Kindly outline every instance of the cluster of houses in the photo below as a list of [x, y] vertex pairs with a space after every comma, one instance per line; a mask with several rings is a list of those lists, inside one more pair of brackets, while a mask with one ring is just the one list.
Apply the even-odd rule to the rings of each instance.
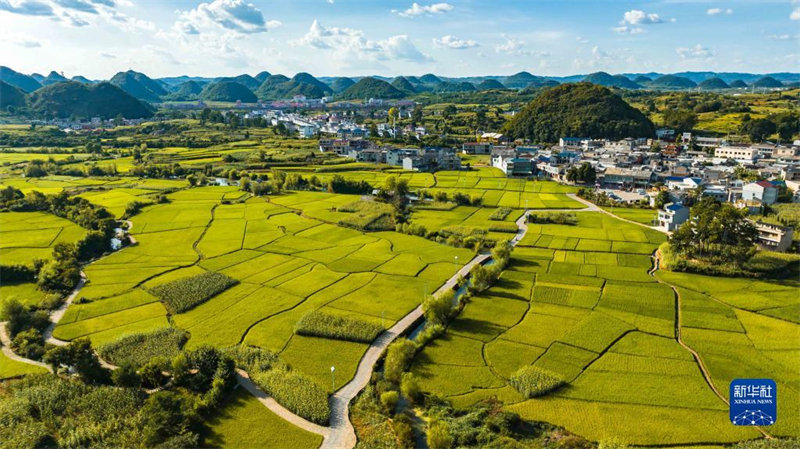
[[65, 132], [84, 131], [101, 131], [105, 129], [111, 129], [117, 126], [132, 126], [142, 124], [146, 119], [103, 119], [100, 117], [93, 117], [90, 119], [57, 118], [48, 120], [31, 120], [29, 123], [39, 126], [55, 126]]
[[384, 164], [401, 167], [405, 170], [413, 171], [432, 172], [442, 170], [460, 170], [462, 166], [458, 150], [451, 148], [428, 147], [424, 148], [398, 148], [386, 146], [380, 147], [371, 141], [363, 139], [348, 139], [320, 139], [319, 146], [320, 151], [333, 153], [353, 159], [358, 162]]

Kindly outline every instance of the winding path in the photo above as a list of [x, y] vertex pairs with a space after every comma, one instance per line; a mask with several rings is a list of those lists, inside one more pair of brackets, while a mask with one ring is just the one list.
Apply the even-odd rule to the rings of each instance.
[[[279, 404], [256, 386], [242, 370], [237, 373], [237, 379], [242, 386], [259, 399], [262, 404], [279, 416], [303, 429], [323, 436], [323, 442], [320, 449], [352, 449], [358, 443], [354, 428], [349, 418], [349, 404], [369, 383], [376, 364], [382, 354], [395, 339], [404, 334], [423, 318], [423, 312], [421, 304], [375, 339], [360, 360], [356, 373], [352, 379], [329, 398], [331, 414], [329, 427], [325, 427], [312, 423], [296, 415]], [[478, 254], [442, 285], [434, 294], [438, 294], [455, 289], [460, 277], [466, 277], [475, 266], [483, 263], [490, 259], [490, 254]], [[516, 222], [519, 230], [509, 244], [516, 245], [527, 233], [527, 216], [530, 211], [526, 210]]]

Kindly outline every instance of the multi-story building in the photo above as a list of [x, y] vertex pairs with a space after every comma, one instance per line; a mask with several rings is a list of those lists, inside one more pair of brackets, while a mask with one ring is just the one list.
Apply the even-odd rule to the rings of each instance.
[[664, 206], [664, 208], [658, 211], [658, 226], [668, 232], [672, 232], [676, 230], [689, 219], [689, 209], [680, 204], [673, 203], [669, 203]]
[[757, 159], [758, 153], [758, 149], [749, 147], [729, 146], [722, 146], [724, 147], [719, 147], [714, 150], [714, 157], [720, 159], [732, 159], [738, 162], [745, 163], [751, 163]]
[[745, 201], [757, 201], [764, 205], [769, 205], [774, 204], [777, 200], [778, 190], [776, 186], [769, 182], [765, 181], [759, 181], [747, 184], [742, 189], [742, 199]]
[[754, 223], [758, 233], [757, 245], [762, 249], [773, 251], [783, 252], [789, 249], [791, 245], [793, 237], [793, 228], [759, 221]]

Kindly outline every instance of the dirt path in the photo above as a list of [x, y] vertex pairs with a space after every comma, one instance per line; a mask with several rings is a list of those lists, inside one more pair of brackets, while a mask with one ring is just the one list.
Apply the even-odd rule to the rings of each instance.
[[567, 196], [574, 200], [579, 202], [587, 206], [585, 209], [577, 210], [575, 211], [585, 211], [600, 212], [613, 217], [617, 219], [625, 222], [657, 231], [667, 234], [669, 233], [661, 229], [621, 217], [610, 212], [585, 199], [581, 198], [575, 194], [567, 194]]
[[[654, 263], [653, 268], [647, 273], [660, 283], [669, 286], [672, 290], [674, 294], [676, 307], [675, 324], [675, 339], [680, 345], [692, 355], [702, 374], [707, 384], [718, 398], [727, 405], [729, 405], [729, 399], [723, 394], [722, 394], [713, 381], [712, 377], [699, 353], [683, 341], [681, 332], [682, 326], [682, 310], [681, 295], [676, 287], [656, 277], [655, 274], [660, 268], [661, 253], [657, 249], [653, 256]], [[756, 426], [754, 427], [767, 438], [771, 438], [771, 435], [766, 432], [763, 428]]]

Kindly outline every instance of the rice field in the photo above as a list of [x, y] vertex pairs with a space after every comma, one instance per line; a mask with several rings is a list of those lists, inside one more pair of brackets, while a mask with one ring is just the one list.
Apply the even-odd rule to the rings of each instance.
[[[499, 282], [482, 295], [472, 299], [443, 336], [422, 350], [411, 365], [423, 389], [447, 398], [454, 406], [463, 407], [493, 396], [526, 419], [554, 423], [593, 441], [613, 439], [636, 445], [672, 445], [723, 444], [760, 436], [754, 429], [730, 426], [727, 407], [708, 387], [693, 357], [675, 340], [676, 295], [669, 286], [646, 274], [653, 264], [649, 256], [665, 237], [653, 230], [620, 221], [601, 213], [577, 212], [579, 225], [530, 224], [528, 233], [513, 252], [511, 263]], [[798, 416], [797, 390], [800, 361], [800, 326], [785, 317], [798, 307], [797, 284], [782, 285], [752, 280], [720, 279], [659, 271], [658, 278], [677, 286], [681, 296], [682, 330], [685, 341], [700, 352], [722, 392], [734, 377], [776, 378], [789, 397], [779, 407], [781, 416]], [[511, 386], [519, 387], [518, 371], [529, 366], [568, 383], [541, 397], [528, 399]], [[769, 428], [774, 435], [797, 436], [800, 432], [796, 420], [788, 419]], [[740, 369], [744, 357], [746, 369]]]

